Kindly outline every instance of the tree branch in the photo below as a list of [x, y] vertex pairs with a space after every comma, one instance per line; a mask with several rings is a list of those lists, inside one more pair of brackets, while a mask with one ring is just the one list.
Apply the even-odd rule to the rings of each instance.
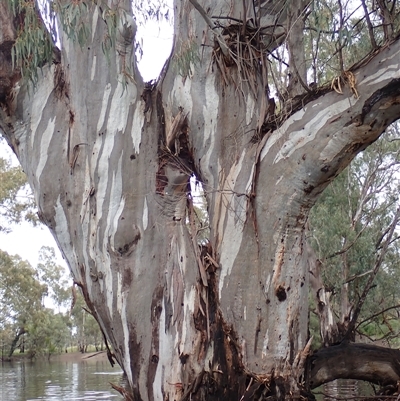
[[389, 232], [386, 240], [382, 247], [382, 249], [379, 256], [377, 257], [373, 271], [369, 278], [367, 283], [354, 309], [353, 315], [350, 321], [345, 335], [343, 340], [348, 340], [352, 334], [356, 326], [356, 323], [362, 307], [365, 301], [367, 295], [372, 286], [374, 280], [381, 266], [385, 256], [399, 219], [400, 215], [400, 206], [396, 211], [395, 215], [391, 224], [389, 227]]
[[400, 304], [398, 304], [393, 306], [392, 306], [385, 309], [377, 313], [372, 315], [358, 323], [356, 327], [357, 328], [361, 326], [363, 324], [388, 311], [393, 309], [397, 309], [400, 308]]
[[311, 357], [311, 371], [310, 384], [312, 389], [330, 381], [341, 378], [346, 379], [364, 380], [381, 385], [395, 384], [399, 378], [400, 366], [400, 351], [395, 349], [391, 349], [368, 344], [341, 344], [320, 350]]

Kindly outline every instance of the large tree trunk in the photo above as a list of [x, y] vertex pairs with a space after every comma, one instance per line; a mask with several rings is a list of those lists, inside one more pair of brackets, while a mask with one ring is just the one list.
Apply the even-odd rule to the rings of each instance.
[[[135, 400], [226, 400], [253, 399], [269, 392], [281, 399], [296, 395], [307, 351], [308, 277], [304, 230], [309, 210], [323, 189], [358, 153], [375, 140], [389, 124], [400, 116], [399, 42], [393, 43], [354, 71], [357, 82], [358, 100], [347, 87], [342, 95], [327, 90], [309, 95], [273, 132], [263, 133], [260, 126], [267, 115], [262, 60], [246, 81], [233, 58], [225, 57], [200, 12], [188, 0], [175, 2], [175, 33], [173, 53], [156, 85], [145, 85], [137, 70], [133, 52], [134, 21], [128, 18], [131, 3], [126, 0], [121, 11], [116, 46], [109, 63], [100, 46], [106, 29], [98, 7], [93, 6], [86, 18], [92, 29], [90, 40], [82, 49], [62, 35], [62, 63], [44, 66], [35, 90], [21, 80], [7, 89], [0, 116], [0, 127], [19, 158], [33, 188], [42, 221], [51, 229], [89, 306], [111, 345], [115, 357], [126, 372]], [[206, 195], [211, 231], [209, 244], [198, 246], [195, 230], [186, 223], [192, 220], [192, 202], [188, 180], [193, 173], [201, 181]], [[243, 1], [201, 1], [208, 14], [243, 18]], [[203, 45], [199, 60], [183, 63], [192, 44]], [[263, 21], [275, 20], [268, 12], [278, 9], [271, 4], [263, 8]], [[270, 48], [277, 46], [281, 35], [271, 36]]]

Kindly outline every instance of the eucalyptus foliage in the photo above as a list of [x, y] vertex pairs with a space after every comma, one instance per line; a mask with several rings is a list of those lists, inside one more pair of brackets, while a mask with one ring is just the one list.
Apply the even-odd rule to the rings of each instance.
[[[31, 357], [42, 355], [48, 356], [56, 352], [63, 352], [67, 345], [75, 343], [73, 332], [77, 333], [75, 340], [77, 344], [93, 345], [98, 346], [102, 343], [102, 334], [95, 319], [84, 310], [84, 303], [82, 295], [78, 294], [77, 301], [70, 312], [67, 308], [72, 302], [70, 285], [63, 272], [63, 268], [55, 263], [54, 249], [45, 246], [41, 251], [39, 264], [36, 269], [18, 256], [12, 256], [0, 250], [0, 343], [3, 357], [11, 357], [17, 347], [27, 351]], [[44, 305], [45, 299], [51, 299], [54, 306], [60, 307], [58, 313]]]
[[[333, 305], [337, 316], [341, 316], [343, 302], [349, 302], [351, 308], [357, 303], [371, 273], [377, 256], [382, 248], [382, 239], [391, 223], [399, 203], [400, 181], [400, 147], [398, 126], [394, 125], [374, 144], [356, 158], [350, 166], [337, 177], [325, 191], [310, 213], [312, 243], [324, 267], [323, 274], [325, 287], [334, 294]], [[400, 254], [397, 234], [386, 252], [383, 264], [368, 295], [359, 320], [359, 331], [371, 334], [378, 338], [389, 331], [394, 318], [397, 320], [400, 301], [400, 291], [398, 287]], [[371, 325], [374, 321], [377, 325], [373, 330]], [[347, 316], [351, 317], [352, 309]], [[387, 326], [384, 330], [381, 325]]]
[[[42, 66], [54, 58], [55, 46], [61, 46], [59, 39], [59, 27], [64, 31], [68, 39], [78, 44], [82, 49], [91, 34], [91, 25], [88, 18], [88, 7], [94, 0], [6, 0], [15, 17], [21, 20], [12, 52], [13, 67], [19, 69], [24, 77], [28, 77], [35, 83]], [[137, 12], [136, 20], [138, 25], [144, 25], [149, 19], [164, 20], [171, 20], [171, 7], [167, 1], [148, 1], [134, 0], [131, 7]], [[103, 39], [102, 48], [108, 58], [111, 49], [115, 48], [115, 40], [118, 21], [126, 10], [113, 9], [108, 6], [106, 1], [98, 0], [99, 15], [106, 22], [107, 32]], [[136, 50], [139, 55], [143, 52], [140, 42], [136, 42]]]
[[[37, 220], [36, 209], [32, 193], [27, 184], [26, 176], [21, 167], [13, 165], [9, 159], [7, 158], [0, 157], [0, 231], [7, 232], [11, 230], [11, 224], [20, 222], [26, 220], [36, 224]], [[4, 142], [0, 137], [1, 146]]]

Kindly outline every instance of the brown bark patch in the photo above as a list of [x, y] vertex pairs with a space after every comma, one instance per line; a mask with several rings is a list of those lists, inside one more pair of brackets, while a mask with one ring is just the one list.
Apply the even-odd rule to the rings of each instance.
[[[152, 400], [154, 399], [153, 390], [153, 385], [154, 381], [159, 360], [159, 351], [158, 347], [159, 343], [159, 322], [162, 310], [163, 288], [162, 286], [158, 286], [153, 293], [151, 308], [151, 314], [152, 332], [151, 334], [152, 342], [147, 373], [147, 388], [149, 395], [149, 399]], [[139, 372], [139, 369], [136, 371]]]
[[[61, 63], [57, 63], [55, 66], [54, 77], [54, 88], [56, 96], [58, 99], [69, 98], [69, 85], [67, 84], [65, 74], [63, 69]], [[70, 125], [72, 125], [73, 121], [73, 119], [71, 123], [71, 118], [70, 121]]]
[[287, 296], [286, 291], [284, 287], [285, 286], [279, 285], [275, 290], [275, 294], [279, 301], [282, 302], [286, 300]]
[[133, 276], [132, 271], [130, 267], [128, 267], [124, 269], [122, 283], [122, 291], [123, 291], [129, 288], [133, 280]]
[[118, 252], [119, 252], [121, 256], [124, 255], [129, 255], [132, 250], [133, 246], [137, 244], [141, 237], [140, 232], [137, 232], [137, 233], [131, 242], [128, 243], [123, 245], [123, 246], [118, 248]]
[[141, 352], [140, 354], [141, 346], [139, 341], [138, 343], [135, 329], [132, 325], [129, 328], [129, 348], [131, 364], [131, 371], [133, 375], [132, 379], [133, 383], [131, 389], [131, 393], [133, 397], [133, 400], [137, 401], [141, 400], [140, 394], [139, 381], [139, 377], [141, 362]]
[[11, 50], [14, 42], [9, 40], [0, 43], [0, 105], [5, 106], [7, 112], [9, 108], [9, 104], [12, 100], [12, 88], [14, 85], [21, 77], [19, 70], [12, 70]]
[[[365, 118], [368, 113], [373, 109], [374, 105], [378, 103], [381, 105], [383, 99], [387, 99], [393, 101], [393, 99], [400, 95], [400, 78], [391, 80], [387, 85], [373, 93], [367, 100], [364, 105], [362, 109], [361, 118], [361, 122], [364, 123]], [[391, 104], [395, 104], [399, 101], [397, 99]]]

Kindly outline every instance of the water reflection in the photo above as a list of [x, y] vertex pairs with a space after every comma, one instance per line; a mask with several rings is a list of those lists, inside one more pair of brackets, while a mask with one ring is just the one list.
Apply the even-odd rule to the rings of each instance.
[[325, 384], [324, 387], [324, 392], [330, 397], [325, 397], [325, 399], [334, 400], [336, 399], [345, 400], [351, 399], [358, 396], [359, 394], [358, 381], [354, 380], [335, 380]]
[[348, 379], [340, 379], [327, 383], [320, 387], [314, 390], [314, 392], [317, 401], [345, 401], [355, 399], [366, 399], [373, 396], [374, 392], [372, 386], [367, 382]]
[[120, 401], [124, 398], [110, 387], [111, 382], [122, 386], [122, 370], [118, 367], [112, 368], [106, 360], [96, 361], [88, 361], [64, 362], [53, 361], [49, 362], [39, 361], [32, 362], [22, 361], [0, 364], [0, 401], [7, 401], [66, 400], [64, 401], [81, 400], [87, 401], [104, 400]]

